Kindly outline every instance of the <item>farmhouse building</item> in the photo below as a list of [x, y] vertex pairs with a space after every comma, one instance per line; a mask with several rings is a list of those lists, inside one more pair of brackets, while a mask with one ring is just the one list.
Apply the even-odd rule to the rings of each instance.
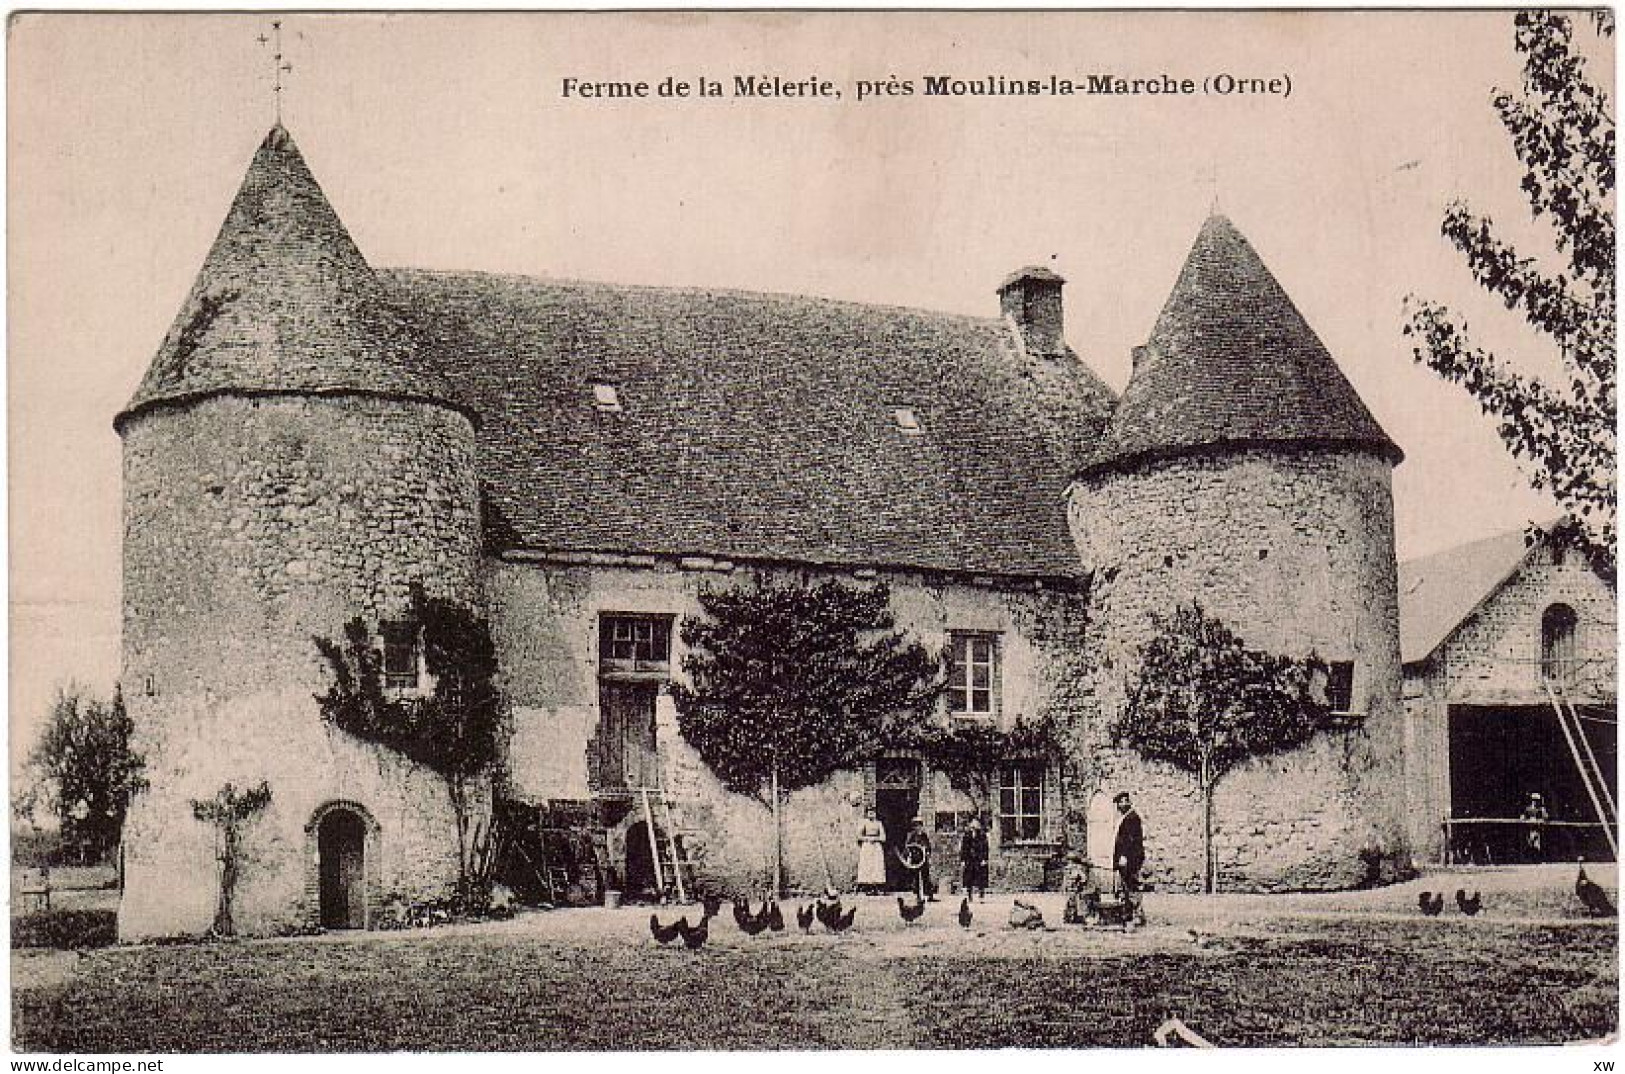
[[1352, 886], [1408, 860], [1390, 468], [1402, 458], [1246, 239], [1221, 215], [1206, 222], [1119, 400], [1066, 344], [1061, 278], [1039, 267], [1009, 275], [985, 318], [777, 295], [372, 268], [280, 124], [261, 143], [191, 291], [116, 427], [123, 439], [125, 504], [123, 683], [152, 786], [130, 808], [120, 935], [130, 938], [208, 929], [218, 888], [216, 833], [191, 808], [225, 786], [269, 785], [271, 805], [245, 825], [236, 918], [246, 931], [375, 924], [391, 903], [444, 896], [458, 875], [453, 812], [441, 777], [323, 722], [314, 699], [331, 675], [312, 643], [359, 615], [376, 633], [391, 690], [422, 684], [409, 601], [413, 586], [476, 610], [491, 624], [514, 724], [502, 793], [552, 831], [576, 833], [548, 880], [573, 894], [612, 882], [633, 891], [669, 880], [674, 849], [690, 884], [736, 892], [764, 883], [772, 848], [766, 810], [726, 791], [680, 736], [668, 684], [683, 671], [679, 628], [704, 590], [768, 577], [888, 585], [898, 626], [949, 658], [943, 721], [1047, 721], [1064, 730], [1059, 755], [1001, 758], [990, 798], [976, 801], [907, 750], [869, 758], [790, 802], [786, 846], [793, 885], [851, 885], [861, 813], [873, 806], [895, 842], [918, 814], [935, 836], [938, 877], [954, 875], [958, 826], [975, 810], [991, 811], [994, 886], [1036, 888], [1090, 841], [1089, 804], [1128, 788], [1146, 817], [1150, 865], [1160, 883], [1189, 886], [1203, 873], [1192, 779], [1118, 751], [1107, 734], [1153, 614], [1195, 598], [1257, 646], [1329, 659], [1337, 721], [1301, 750], [1249, 764], [1220, 784], [1214, 826], [1223, 882], [1256, 890]]
[[[1419, 859], [1501, 864], [1539, 859], [1614, 859], [1600, 818], [1614, 816], [1610, 798], [1617, 788], [1617, 631], [1615, 586], [1583, 554], [1545, 531], [1529, 542], [1520, 531], [1482, 540], [1400, 565], [1407, 773], [1413, 845]], [[1537, 793], [1550, 820], [1532, 849], [1522, 811]]]

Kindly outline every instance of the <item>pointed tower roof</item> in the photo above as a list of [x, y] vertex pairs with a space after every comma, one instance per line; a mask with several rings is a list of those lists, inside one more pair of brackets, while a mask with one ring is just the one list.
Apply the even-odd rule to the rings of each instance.
[[1296, 443], [1369, 449], [1397, 464], [1403, 456], [1364, 405], [1327, 350], [1247, 240], [1224, 215], [1214, 214], [1205, 221], [1121, 399], [1084, 472], [1214, 448]]
[[448, 383], [423, 358], [407, 321], [388, 301], [380, 283], [316, 182], [289, 133], [279, 123], [270, 130], [255, 154], [220, 231], [184, 303], [130, 403], [115, 420], [115, 426], [150, 406], [222, 393], [360, 393], [424, 399], [458, 405]]

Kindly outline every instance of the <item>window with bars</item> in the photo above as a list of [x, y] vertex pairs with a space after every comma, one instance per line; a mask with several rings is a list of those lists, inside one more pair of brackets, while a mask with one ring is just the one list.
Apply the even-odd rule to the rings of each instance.
[[603, 615], [600, 625], [600, 663], [605, 670], [669, 671], [671, 620], [668, 616], [617, 615]]
[[986, 633], [953, 633], [951, 637], [951, 652], [947, 695], [950, 714], [961, 717], [992, 719], [997, 715], [998, 687], [998, 636]]
[[1007, 763], [1002, 769], [1000, 791], [1000, 821], [1001, 841], [1005, 843], [1039, 841], [1045, 838], [1046, 829], [1044, 811], [1045, 767], [1041, 761]]
[[420, 630], [416, 623], [409, 622], [391, 622], [382, 624], [382, 662], [383, 684], [386, 689], [406, 690], [419, 688], [420, 684]]
[[1350, 661], [1333, 661], [1328, 664], [1328, 677], [1326, 691], [1326, 699], [1329, 710], [1333, 713], [1348, 713], [1353, 711], [1353, 691], [1354, 663]]

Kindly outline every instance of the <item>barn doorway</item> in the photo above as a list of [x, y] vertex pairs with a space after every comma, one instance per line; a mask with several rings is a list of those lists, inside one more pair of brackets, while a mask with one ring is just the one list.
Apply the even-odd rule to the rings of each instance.
[[[650, 829], [647, 822], [640, 821], [626, 829], [625, 890], [628, 895], [660, 897], [662, 885], [670, 887], [675, 885], [675, 868], [671, 856], [671, 844], [664, 829], [657, 826], [652, 830], [655, 844], [651, 846]], [[658, 846], [660, 869], [658, 878], [655, 867], [655, 850]]]
[[[1453, 705], [1449, 712], [1450, 783], [1453, 857], [1483, 864], [1511, 864], [1529, 860], [1526, 827], [1513, 822], [1521, 816], [1531, 794], [1540, 793], [1553, 823], [1543, 832], [1540, 860], [1612, 860], [1612, 855], [1556, 714], [1550, 705], [1497, 706]], [[1596, 757], [1610, 791], [1616, 794], [1617, 729], [1609, 713], [1578, 705], [1579, 725]]]
[[317, 836], [319, 869], [319, 893], [321, 924], [324, 928], [339, 929], [366, 928], [365, 849], [367, 827], [360, 815], [346, 808], [332, 808], [320, 820]]

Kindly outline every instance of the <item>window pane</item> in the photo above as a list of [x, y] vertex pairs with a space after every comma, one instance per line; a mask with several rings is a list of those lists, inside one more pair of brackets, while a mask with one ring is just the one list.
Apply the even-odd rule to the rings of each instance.
[[980, 713], [986, 713], [991, 712], [991, 696], [988, 690], [982, 689], [973, 691], [971, 697], [971, 707], [969, 711]]
[[984, 664], [971, 665], [971, 686], [985, 690], [990, 687], [991, 668]]
[[1040, 823], [1038, 817], [1034, 816], [1032, 817], [1023, 817], [1021, 824], [1021, 838], [1026, 839], [1037, 839], [1040, 833]]
[[952, 687], [948, 692], [951, 711], [958, 712], [967, 711], [967, 694], [963, 687]]

